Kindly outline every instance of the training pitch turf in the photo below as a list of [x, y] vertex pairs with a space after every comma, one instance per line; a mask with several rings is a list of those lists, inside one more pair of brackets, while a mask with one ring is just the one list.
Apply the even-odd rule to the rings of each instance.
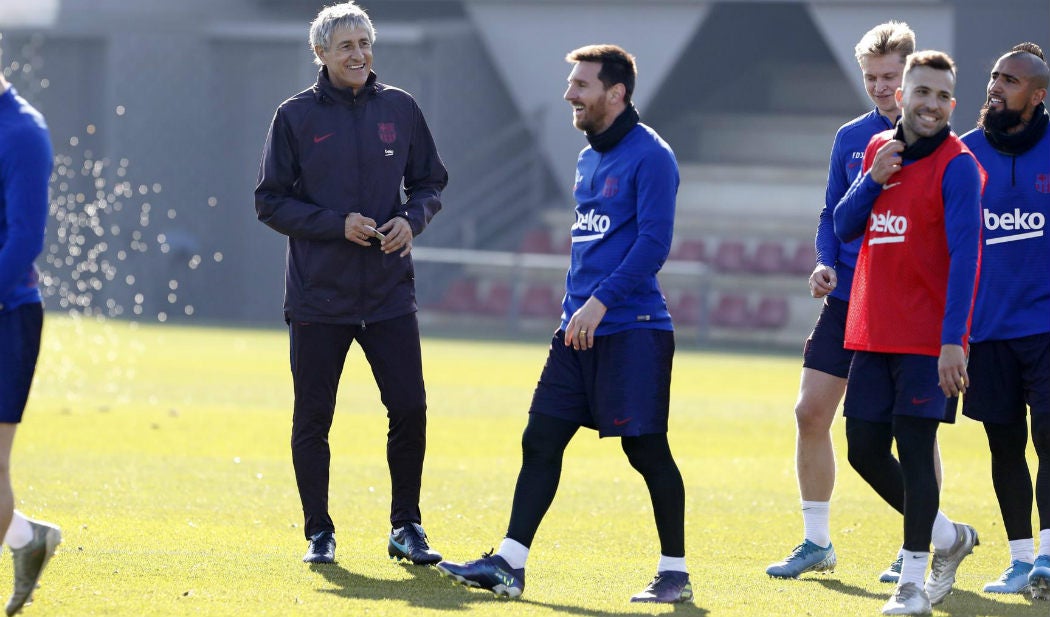
[[[152, 326], [48, 316], [40, 365], [24, 423], [18, 432], [12, 466], [18, 505], [26, 514], [61, 524], [65, 537], [25, 615], [449, 615], [596, 615], [801, 616], [878, 615], [892, 588], [875, 581], [901, 542], [901, 520], [846, 465], [841, 419], [833, 427], [840, 466], [831, 524], [840, 567], [833, 575], [806, 575], [799, 581], [769, 580], [763, 569], [789, 552], [802, 536], [793, 460], [794, 424], [792, 412], [800, 367], [798, 357], [679, 350], [675, 360], [670, 440], [687, 486], [687, 556], [696, 604], [675, 607], [632, 605], [626, 601], [654, 575], [659, 550], [645, 485], [629, 466], [617, 443], [581, 430], [566, 454], [560, 491], [533, 545], [524, 597], [514, 602], [453, 585], [430, 568], [398, 566], [385, 558], [389, 483], [385, 462], [385, 418], [371, 374], [356, 346], [346, 364], [331, 440], [333, 451], [330, 507], [337, 528], [337, 565], [312, 567], [299, 561], [306, 547], [289, 455], [291, 393], [286, 335], [283, 331]], [[424, 339], [423, 348], [429, 403], [429, 438], [422, 499], [424, 524], [435, 548], [454, 561], [473, 559], [498, 544], [505, 530], [530, 395], [546, 355], [546, 339], [529, 343]], [[1034, 605], [1020, 596], [998, 597], [979, 592], [1007, 566], [1008, 549], [992, 490], [983, 431], [967, 419], [940, 431], [945, 473], [942, 507], [951, 518], [976, 525], [982, 543], [961, 568], [955, 591], [934, 615], [1050, 615], [1050, 603]], [[0, 585], [11, 585], [6, 566]]]

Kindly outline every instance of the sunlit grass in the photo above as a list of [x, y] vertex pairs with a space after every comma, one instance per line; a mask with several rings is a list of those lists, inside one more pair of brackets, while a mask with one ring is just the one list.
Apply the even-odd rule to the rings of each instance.
[[[13, 470], [20, 507], [28, 514], [60, 523], [66, 536], [27, 615], [444, 615], [583, 615], [674, 614], [722, 616], [811, 615], [877, 615], [891, 588], [874, 581], [892, 559], [901, 538], [901, 521], [845, 464], [840, 420], [834, 428], [841, 466], [831, 524], [840, 565], [836, 574], [793, 581], [768, 580], [763, 568], [785, 555], [802, 536], [793, 466], [793, 406], [800, 367], [798, 358], [678, 350], [673, 385], [670, 440], [687, 485], [687, 549], [696, 598], [695, 607], [649, 607], [625, 602], [653, 576], [659, 552], [647, 492], [615, 442], [581, 430], [567, 453], [560, 491], [533, 545], [524, 600], [510, 602], [450, 584], [432, 569], [396, 566], [385, 558], [390, 479], [385, 464], [385, 415], [363, 356], [353, 348], [345, 370], [331, 442], [333, 448], [331, 510], [338, 529], [338, 566], [310, 567], [299, 560], [305, 548], [289, 450], [291, 388], [285, 331], [149, 326], [48, 316], [38, 378], [16, 443]], [[547, 340], [519, 343], [425, 339], [424, 357], [429, 403], [429, 440], [422, 501], [424, 523], [435, 547], [453, 560], [473, 559], [499, 542], [506, 527], [528, 404], [546, 354]], [[1008, 552], [989, 478], [988, 454], [980, 426], [965, 419], [940, 431], [945, 471], [944, 509], [952, 517], [977, 525], [983, 543], [961, 569], [956, 591], [935, 615], [1046, 615], [1050, 605], [1032, 606], [1021, 597], [994, 597], [978, 592], [1006, 566]]]

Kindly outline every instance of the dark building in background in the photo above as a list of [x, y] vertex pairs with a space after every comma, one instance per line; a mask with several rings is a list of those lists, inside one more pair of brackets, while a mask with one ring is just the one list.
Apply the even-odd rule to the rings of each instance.
[[[827, 152], [837, 126], [867, 108], [852, 59], [852, 45], [869, 26], [892, 17], [910, 21], [921, 47], [946, 46], [960, 64], [954, 125], [960, 133], [974, 125], [990, 66], [1003, 50], [1025, 39], [1049, 46], [1050, 5], [1045, 0], [890, 2], [615, 1], [361, 0], [378, 28], [375, 68], [381, 80], [413, 92], [426, 114], [451, 177], [444, 208], [417, 246], [514, 250], [531, 229], [571, 225], [571, 178], [562, 177], [584, 142], [569, 124], [568, 106], [561, 98], [569, 68], [561, 58], [571, 47], [593, 42], [619, 42], [636, 53], [645, 78], [637, 97], [643, 118], [668, 138], [684, 166], [678, 216], [683, 236], [720, 236], [753, 224], [758, 233], [789, 235], [799, 245], [811, 236], [822, 200]], [[20, 92], [47, 114], [58, 158], [53, 196], [56, 218], [43, 271], [50, 276], [48, 306], [118, 317], [234, 323], [280, 323], [284, 242], [255, 220], [252, 196], [262, 144], [274, 109], [284, 99], [312, 84], [316, 71], [306, 42], [308, 23], [324, 3], [313, 0], [12, 0], [0, 13], [0, 64]], [[427, 272], [420, 294], [438, 293], [455, 279], [455, 269], [442, 266]], [[51, 13], [40, 21], [15, 21], [15, 4]]]

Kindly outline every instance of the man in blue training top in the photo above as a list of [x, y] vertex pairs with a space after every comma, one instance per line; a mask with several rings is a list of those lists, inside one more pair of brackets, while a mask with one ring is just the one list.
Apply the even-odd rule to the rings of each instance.
[[684, 602], [692, 599], [684, 547], [684, 485], [667, 440], [670, 382], [674, 346], [673, 325], [656, 277], [670, 250], [679, 173], [671, 148], [649, 127], [641, 123], [631, 100], [636, 74], [633, 56], [615, 45], [591, 45], [570, 52], [565, 59], [573, 65], [564, 98], [573, 106], [573, 126], [585, 132], [590, 145], [580, 153], [575, 179], [576, 221], [571, 228], [572, 246], [562, 318], [532, 400], [529, 419], [522, 438], [523, 460], [516, 486], [508, 531], [497, 552], [466, 563], [439, 562], [438, 571], [462, 583], [516, 598], [523, 592], [526, 559], [536, 532], [557, 491], [564, 449], [581, 426], [598, 430], [600, 437], [618, 437], [631, 465], [642, 474], [651, 495], [661, 548], [656, 577], [647, 588], [631, 598], [632, 602]]
[[[1045, 100], [1050, 72], [1039, 46], [1023, 43], [999, 58], [992, 70], [987, 88], [987, 98], [976, 128], [962, 137], [989, 176], [982, 200], [983, 240], [980, 281], [975, 302], [968, 369], [972, 382], [965, 396], [963, 414], [984, 424], [991, 454], [992, 479], [1009, 543], [1011, 563], [997, 581], [989, 582], [983, 590], [994, 593], [1023, 593], [1030, 588], [1033, 598], [1050, 599], [1050, 239], [1043, 230], [1050, 213], [1050, 134]], [[1033, 485], [1026, 457], [1028, 431], [1026, 405], [1031, 409], [1031, 437], [1039, 462], [1035, 492], [1040, 524], [1039, 552], [1036, 556], [1032, 524]]]
[[34, 261], [44, 248], [46, 219], [49, 211], [48, 188], [52, 167], [52, 151], [47, 128], [42, 115], [28, 104], [0, 74], [0, 529], [6, 530], [3, 541], [11, 548], [14, 562], [14, 591], [5, 608], [7, 615], [13, 615], [23, 607], [36, 587], [43, 570], [61, 540], [60, 530], [51, 524], [28, 519], [13, 507], [15, 503], [10, 474], [10, 461], [14, 437], [25, 408], [39, 352], [43, 320], [42, 302]]

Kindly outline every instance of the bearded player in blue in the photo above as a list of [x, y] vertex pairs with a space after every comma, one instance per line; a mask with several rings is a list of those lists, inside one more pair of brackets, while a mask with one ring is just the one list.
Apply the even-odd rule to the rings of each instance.
[[[992, 593], [1031, 593], [1033, 598], [1050, 599], [1050, 241], [1043, 229], [1050, 212], [1050, 118], [1045, 105], [1050, 72], [1040, 46], [1025, 42], [1000, 57], [992, 69], [977, 128], [961, 137], [989, 175], [982, 200], [983, 240], [980, 280], [974, 306], [968, 371], [972, 382], [965, 395], [963, 414], [983, 423], [989, 445], [993, 488], [999, 504], [1010, 553], [1010, 563], [998, 580], [987, 583], [983, 590]], [[1034, 491], [1026, 453], [1029, 433], [1038, 462]], [[1037, 554], [1032, 523], [1033, 497], [1039, 517], [1039, 549]]]
[[656, 577], [643, 591], [631, 597], [631, 602], [684, 602], [693, 599], [684, 551], [684, 485], [667, 440], [670, 382], [674, 346], [673, 325], [656, 276], [667, 257], [671, 244], [679, 172], [671, 148], [650, 128], [641, 123], [631, 100], [636, 74], [633, 56], [615, 45], [591, 45], [570, 52], [565, 59], [574, 65], [564, 97], [573, 107], [573, 126], [585, 132], [590, 145], [580, 153], [575, 179], [576, 221], [571, 229], [572, 248], [560, 327], [556, 332], [531, 405], [529, 419], [522, 438], [523, 460], [516, 486], [508, 531], [497, 552], [466, 563], [440, 562], [437, 570], [464, 584], [514, 598], [525, 588], [525, 565], [533, 538], [557, 491], [564, 449], [581, 426], [597, 430], [600, 437], [618, 437], [631, 465], [643, 476], [651, 496], [661, 548]]

